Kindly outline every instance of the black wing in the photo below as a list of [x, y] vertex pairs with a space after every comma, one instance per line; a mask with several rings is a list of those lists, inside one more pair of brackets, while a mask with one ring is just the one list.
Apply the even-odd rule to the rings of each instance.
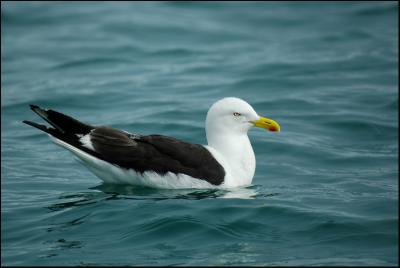
[[[198, 179], [205, 180], [214, 185], [220, 185], [223, 181], [225, 176], [225, 172], [223, 168], [215, 159], [208, 150], [201, 145], [188, 143], [174, 138], [160, 135], [151, 135], [145, 136], [135, 135], [108, 127], [96, 127], [85, 124], [75, 119], [52, 110], [46, 110], [42, 109], [37, 106], [31, 105], [31, 109], [44, 119], [51, 124], [54, 128], [50, 128], [33, 122], [25, 121], [23, 122], [41, 130], [75, 147], [100, 159], [127, 169], [133, 169], [138, 172], [153, 171], [160, 174], [164, 174], [170, 172], [177, 174], [182, 173]], [[89, 134], [94, 151], [84, 146], [79, 140], [80, 136]]]
[[208, 150], [201, 145], [188, 143], [174, 138], [161, 135], [154, 135], [142, 136], [134, 135], [111, 128], [107, 127], [98, 127], [91, 131], [90, 135], [92, 143], [96, 153], [104, 160], [117, 165], [121, 167], [133, 169], [138, 172], [153, 171], [160, 174], [164, 174], [168, 172], [185, 174], [195, 178], [206, 180], [214, 185], [218, 185], [223, 182], [225, 174], [223, 167], [218, 163]]

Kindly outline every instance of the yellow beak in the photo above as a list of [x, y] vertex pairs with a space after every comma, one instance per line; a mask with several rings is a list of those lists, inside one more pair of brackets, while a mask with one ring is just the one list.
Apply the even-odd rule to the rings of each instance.
[[249, 121], [256, 127], [262, 128], [266, 129], [270, 131], [280, 131], [280, 127], [278, 123], [275, 121], [271, 119], [263, 117], [259, 117], [261, 118], [259, 120]]

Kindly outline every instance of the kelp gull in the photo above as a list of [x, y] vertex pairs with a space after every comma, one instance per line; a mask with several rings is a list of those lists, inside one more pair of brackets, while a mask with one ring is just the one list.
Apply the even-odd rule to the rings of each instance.
[[208, 145], [193, 144], [171, 137], [160, 135], [144, 135], [134, 134], [104, 126], [94, 126], [83, 123], [71, 117], [50, 109], [46, 110], [34, 105], [30, 105], [32, 110], [51, 125], [51, 127], [28, 121], [23, 122], [47, 133], [54, 142], [72, 152], [91, 171], [106, 183], [132, 184], [149, 187], [174, 189], [181, 188], [225, 188], [250, 185], [254, 175], [256, 162], [253, 150], [247, 134], [248, 130], [253, 126], [266, 129], [270, 131], [279, 131], [280, 127], [278, 123], [271, 119], [260, 117], [248, 103], [238, 98], [228, 97], [218, 101], [211, 106], [206, 116], [206, 133]]

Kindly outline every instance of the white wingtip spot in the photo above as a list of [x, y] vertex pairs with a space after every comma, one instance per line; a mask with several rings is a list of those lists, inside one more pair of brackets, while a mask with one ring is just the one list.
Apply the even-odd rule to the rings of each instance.
[[95, 151], [95, 150], [91, 141], [91, 139], [90, 134], [86, 134], [88, 135], [85, 135], [78, 140], [83, 144], [81, 145], [87, 148], [93, 150], [91, 151]]

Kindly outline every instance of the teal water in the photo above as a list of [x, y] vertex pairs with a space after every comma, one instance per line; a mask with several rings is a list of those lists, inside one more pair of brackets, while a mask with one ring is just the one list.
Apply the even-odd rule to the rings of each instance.
[[[398, 4], [394, 2], [306, 2], [217, 2], [138, 2], [134, 3], [86, 2], [77, 3], [1, 2], [1, 265], [363, 265], [398, 266]], [[275, 119], [281, 126], [280, 134], [254, 129], [249, 132], [257, 159], [256, 173], [251, 187], [232, 190], [162, 190], [106, 185], [73, 159], [71, 154], [50, 142], [47, 136], [20, 122], [25, 119], [40, 121], [28, 108], [31, 103], [58, 110], [92, 124], [105, 125], [143, 134], [160, 133], [196, 143], [205, 143], [204, 122], [207, 110], [214, 101], [227, 96], [237, 96], [249, 102], [259, 114]]]

